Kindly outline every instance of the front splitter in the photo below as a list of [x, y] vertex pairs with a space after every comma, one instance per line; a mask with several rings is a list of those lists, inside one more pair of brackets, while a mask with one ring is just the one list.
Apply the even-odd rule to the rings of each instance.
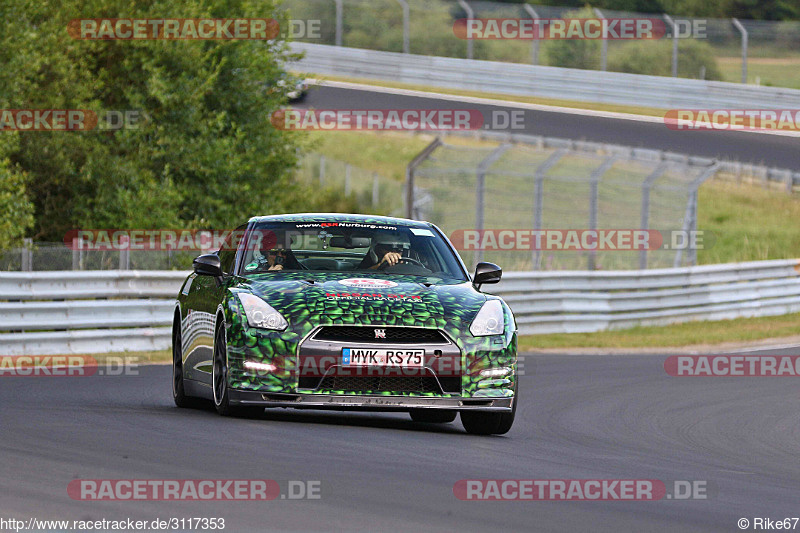
[[229, 389], [229, 397], [232, 404], [271, 407], [347, 410], [407, 411], [411, 409], [442, 409], [462, 411], [478, 411], [511, 412], [514, 397], [482, 397], [478, 398], [458, 397], [424, 397], [404, 396], [358, 395], [304, 393], [267, 393]]

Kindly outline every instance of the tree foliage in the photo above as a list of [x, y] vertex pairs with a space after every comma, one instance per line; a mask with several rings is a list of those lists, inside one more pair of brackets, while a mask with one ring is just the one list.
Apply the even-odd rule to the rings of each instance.
[[[165, 0], [62, 0], [56, 3], [7, 0], [0, 5], [0, 66], [0, 109], [45, 109], [136, 110], [143, 114], [136, 126], [113, 131], [61, 132], [19, 132], [0, 154], [0, 247], [8, 225], [17, 229], [6, 233], [12, 237], [31, 226], [30, 204], [36, 208], [30, 235], [37, 240], [60, 240], [69, 228], [228, 227], [251, 215], [290, 210], [302, 203], [307, 194], [290, 178], [301, 136], [270, 127], [270, 113], [285, 103], [285, 94], [270, 88], [291, 57], [284, 41], [74, 40], [67, 33], [67, 22], [79, 18], [272, 18], [281, 19], [273, 2], [258, 0], [189, 0], [180, 4]], [[9, 201], [19, 207], [15, 210], [3, 209]]]

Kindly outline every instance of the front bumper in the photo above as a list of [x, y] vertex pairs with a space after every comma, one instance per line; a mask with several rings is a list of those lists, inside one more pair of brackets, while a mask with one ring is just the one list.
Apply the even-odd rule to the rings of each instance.
[[478, 411], [511, 412], [515, 397], [432, 397], [376, 395], [276, 393], [229, 389], [230, 400], [234, 405], [294, 408], [301, 409], [305, 408], [339, 410], [407, 411], [414, 409], [444, 409], [462, 411]]

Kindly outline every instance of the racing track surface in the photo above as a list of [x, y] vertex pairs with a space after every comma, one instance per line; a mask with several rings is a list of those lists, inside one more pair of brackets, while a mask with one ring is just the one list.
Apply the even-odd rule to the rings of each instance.
[[[526, 358], [517, 423], [506, 437], [477, 437], [464, 434], [459, 423], [437, 426], [413, 423], [405, 414], [269, 411], [257, 419], [225, 419], [210, 411], [177, 409], [170, 399], [170, 366], [143, 366], [134, 376], [52, 377], [0, 377], [0, 517], [71, 519], [148, 519], [186, 516], [226, 518], [226, 531], [302, 530], [409, 531], [738, 531], [736, 520], [756, 516], [776, 518], [800, 516], [800, 460], [800, 391], [796, 378], [676, 378], [665, 375], [662, 356], [643, 356], [539, 356]], [[471, 502], [456, 500], [451, 489], [456, 481], [469, 478], [610, 479], [708, 480], [708, 500], [637, 502]], [[276, 479], [285, 487], [286, 480], [319, 480], [322, 484], [322, 500], [254, 502], [82, 502], [70, 500], [65, 487], [73, 479]]]
[[[672, 131], [661, 122], [647, 122], [569, 113], [525, 109], [524, 114], [524, 129], [514, 132], [654, 149], [659, 149], [696, 156], [715, 158], [796, 170], [800, 170], [800, 138], [796, 137], [742, 132], [718, 131]], [[313, 107], [319, 109], [352, 109], [355, 101], [357, 109], [476, 109], [482, 112], [487, 122], [492, 110], [510, 111], [515, 109], [513, 103], [503, 106], [479, 104], [382, 92], [338, 87], [319, 86], [312, 88], [303, 104], [296, 107]]]

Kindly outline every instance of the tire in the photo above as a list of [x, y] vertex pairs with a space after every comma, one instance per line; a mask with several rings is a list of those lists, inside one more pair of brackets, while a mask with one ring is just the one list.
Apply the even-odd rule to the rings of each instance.
[[176, 406], [180, 408], [196, 408], [204, 405], [201, 399], [186, 395], [185, 391], [182, 367], [182, 340], [180, 326], [179, 322], [173, 333], [173, 355], [172, 368], [173, 372], [172, 387], [173, 399]]
[[496, 433], [500, 428], [502, 414], [489, 412], [469, 411], [462, 411], [460, 414], [462, 424], [468, 433], [478, 435], [490, 435]]
[[462, 424], [467, 432], [471, 434], [481, 435], [504, 434], [508, 432], [513, 425], [518, 401], [518, 395], [516, 391], [512, 405], [512, 409], [510, 413], [497, 413], [474, 411], [463, 411], [460, 413]]
[[261, 415], [264, 409], [260, 407], [252, 406], [245, 406], [231, 405], [230, 400], [228, 381], [227, 344], [224, 326], [220, 325], [215, 336], [214, 349], [214, 356], [212, 370], [212, 379], [213, 399], [215, 408], [218, 414], [228, 417], [255, 417]]
[[427, 423], [447, 423], [452, 422], [456, 419], [457, 412], [453, 410], [427, 409], [415, 409], [410, 411], [411, 419], [416, 422]]

